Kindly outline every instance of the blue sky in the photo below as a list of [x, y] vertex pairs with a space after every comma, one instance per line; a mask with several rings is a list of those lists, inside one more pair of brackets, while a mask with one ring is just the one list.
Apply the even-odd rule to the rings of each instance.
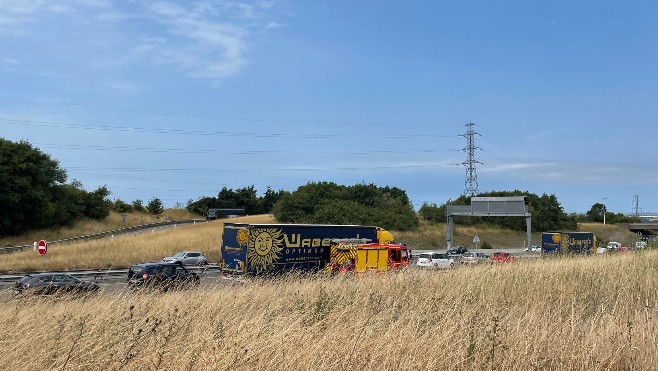
[[556, 195], [567, 212], [585, 212], [600, 201], [613, 213], [633, 213], [637, 194], [641, 212], [658, 212], [658, 168], [655, 131], [658, 113], [658, 3], [650, 1], [293, 1], [224, 1], [0, 0], [0, 136], [13, 141], [26, 140], [50, 155], [89, 191], [106, 184], [115, 198], [129, 202], [159, 198], [169, 207], [217, 194], [223, 186], [235, 189], [254, 185], [261, 195], [268, 187], [291, 191], [311, 181], [331, 181], [341, 184], [371, 183], [405, 189], [417, 208], [424, 202], [441, 204], [462, 194], [465, 187], [465, 123], [474, 122], [479, 191], [518, 190]]

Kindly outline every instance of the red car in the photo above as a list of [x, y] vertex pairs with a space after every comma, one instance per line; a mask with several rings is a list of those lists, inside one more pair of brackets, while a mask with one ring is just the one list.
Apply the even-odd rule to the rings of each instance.
[[491, 262], [494, 263], [500, 263], [515, 262], [516, 258], [510, 254], [505, 252], [496, 252], [492, 254], [491, 258]]

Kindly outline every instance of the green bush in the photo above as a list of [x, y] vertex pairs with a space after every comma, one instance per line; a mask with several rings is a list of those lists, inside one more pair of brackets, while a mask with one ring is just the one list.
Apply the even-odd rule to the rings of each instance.
[[480, 247], [482, 249], [493, 249], [493, 246], [489, 243], [485, 241], [485, 242], [482, 243]]

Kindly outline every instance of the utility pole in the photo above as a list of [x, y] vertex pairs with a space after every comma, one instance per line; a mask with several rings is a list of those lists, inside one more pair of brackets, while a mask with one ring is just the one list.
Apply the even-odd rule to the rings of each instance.
[[603, 198], [603, 225], [607, 224], [606, 223], [606, 211], [605, 200], [608, 198]]
[[475, 165], [481, 163], [475, 159], [475, 150], [480, 148], [475, 146], [474, 137], [478, 133], [473, 130], [474, 123], [470, 122], [466, 124], [467, 130], [463, 137], [467, 138], [467, 146], [463, 149], [467, 154], [467, 160], [461, 164], [466, 166], [465, 189], [464, 195], [473, 196], [479, 193], [478, 186], [476, 169]]

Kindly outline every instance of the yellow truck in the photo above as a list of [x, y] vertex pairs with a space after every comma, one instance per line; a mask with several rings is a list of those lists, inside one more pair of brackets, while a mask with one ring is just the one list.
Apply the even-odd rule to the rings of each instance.
[[330, 261], [326, 268], [327, 272], [354, 272], [358, 273], [371, 272], [384, 272], [390, 270], [400, 269], [409, 265], [411, 256], [411, 251], [404, 245], [389, 243], [369, 243], [366, 239], [357, 240], [332, 240], [330, 251]]

